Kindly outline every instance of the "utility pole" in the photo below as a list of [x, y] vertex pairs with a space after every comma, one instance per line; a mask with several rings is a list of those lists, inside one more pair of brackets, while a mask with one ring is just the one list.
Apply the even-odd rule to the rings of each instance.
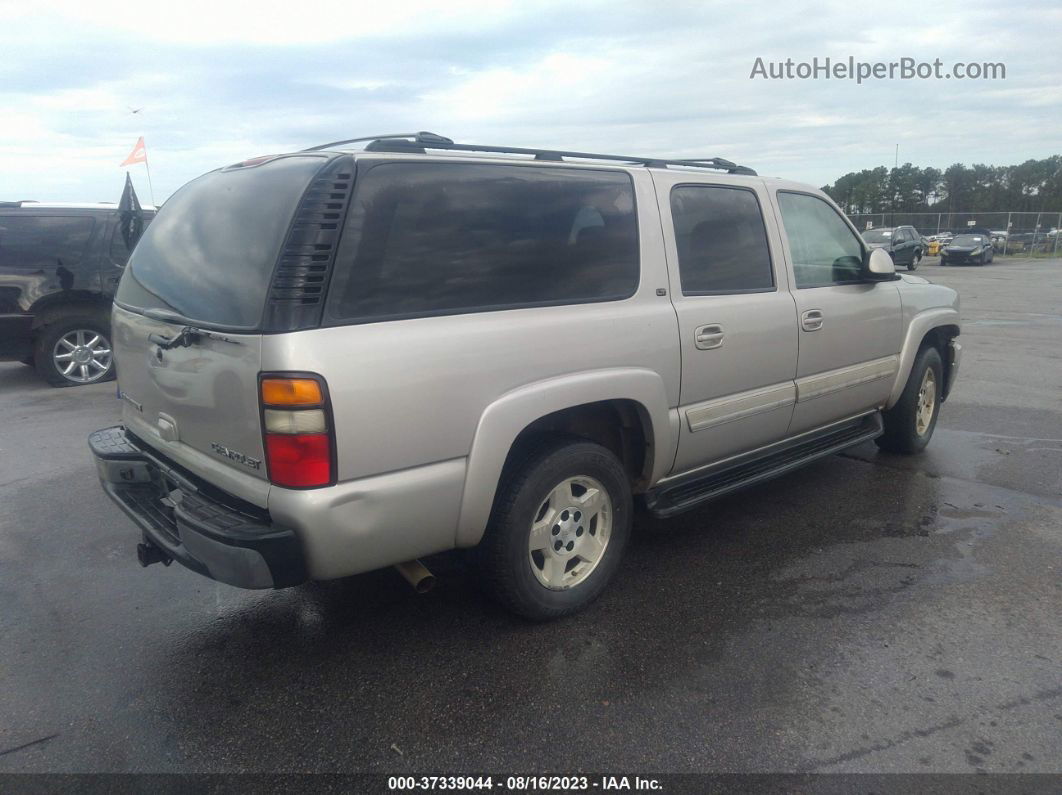
[[892, 174], [892, 194], [891, 211], [890, 226], [895, 227], [895, 206], [897, 197], [896, 194], [896, 182], [898, 166], [898, 153], [899, 145], [898, 142], [895, 146], [894, 167]]

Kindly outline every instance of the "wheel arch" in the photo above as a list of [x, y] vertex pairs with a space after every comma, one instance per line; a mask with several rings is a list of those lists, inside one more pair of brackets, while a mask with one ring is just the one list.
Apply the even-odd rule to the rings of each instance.
[[31, 326], [34, 331], [62, 319], [66, 316], [81, 312], [92, 313], [98, 313], [109, 316], [112, 304], [111, 299], [86, 291], [68, 291], [63, 293], [44, 296], [35, 303], [31, 309], [34, 318]]
[[678, 437], [678, 415], [669, 408], [664, 382], [657, 372], [640, 368], [613, 368], [563, 376], [529, 384], [505, 394], [489, 405], [481, 416], [469, 454], [455, 545], [465, 547], [476, 545], [484, 534], [504, 467], [515, 446], [523, 440], [544, 433], [563, 433], [590, 439], [616, 451], [637, 490], [643, 490], [663, 476], [673, 463]]
[[948, 383], [948, 371], [951, 365], [947, 347], [951, 339], [959, 335], [960, 331], [958, 311], [952, 308], [936, 308], [919, 313], [909, 323], [900, 357], [896, 378], [885, 408], [892, 408], [900, 398], [908, 379], [918, 352], [927, 345], [932, 345], [938, 349], [945, 367], [944, 382]]

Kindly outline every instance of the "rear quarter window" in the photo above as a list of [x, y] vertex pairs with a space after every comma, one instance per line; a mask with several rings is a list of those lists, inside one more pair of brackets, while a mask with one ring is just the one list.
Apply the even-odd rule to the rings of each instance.
[[326, 317], [331, 324], [522, 307], [618, 300], [632, 296], [637, 287], [639, 273], [637, 224], [632, 180], [623, 172], [498, 165], [430, 163], [382, 163], [360, 173], [330, 292]]
[[96, 221], [90, 216], [49, 216], [11, 215], [0, 217], [0, 268], [11, 270], [37, 270], [59, 268], [70, 270], [81, 262], [89, 245]]

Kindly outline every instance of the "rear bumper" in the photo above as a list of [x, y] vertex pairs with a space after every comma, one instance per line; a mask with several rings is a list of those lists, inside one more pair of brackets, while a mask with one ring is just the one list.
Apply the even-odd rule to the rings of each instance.
[[264, 511], [223, 496], [139, 443], [119, 425], [94, 432], [88, 439], [103, 489], [140, 529], [146, 541], [160, 549], [165, 556], [207, 577], [243, 588], [281, 588], [296, 585], [307, 579], [304, 553], [298, 538], [292, 530], [276, 526]]

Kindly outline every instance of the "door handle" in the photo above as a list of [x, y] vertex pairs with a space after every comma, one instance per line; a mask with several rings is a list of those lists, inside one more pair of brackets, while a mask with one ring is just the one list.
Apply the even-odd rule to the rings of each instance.
[[815, 331], [821, 329], [823, 325], [823, 314], [821, 310], [815, 309], [802, 312], [801, 319], [801, 326], [804, 331]]
[[705, 350], [715, 349], [722, 346], [725, 334], [721, 325], [717, 324], [711, 324], [698, 327], [695, 331], [695, 345], [698, 349]]

